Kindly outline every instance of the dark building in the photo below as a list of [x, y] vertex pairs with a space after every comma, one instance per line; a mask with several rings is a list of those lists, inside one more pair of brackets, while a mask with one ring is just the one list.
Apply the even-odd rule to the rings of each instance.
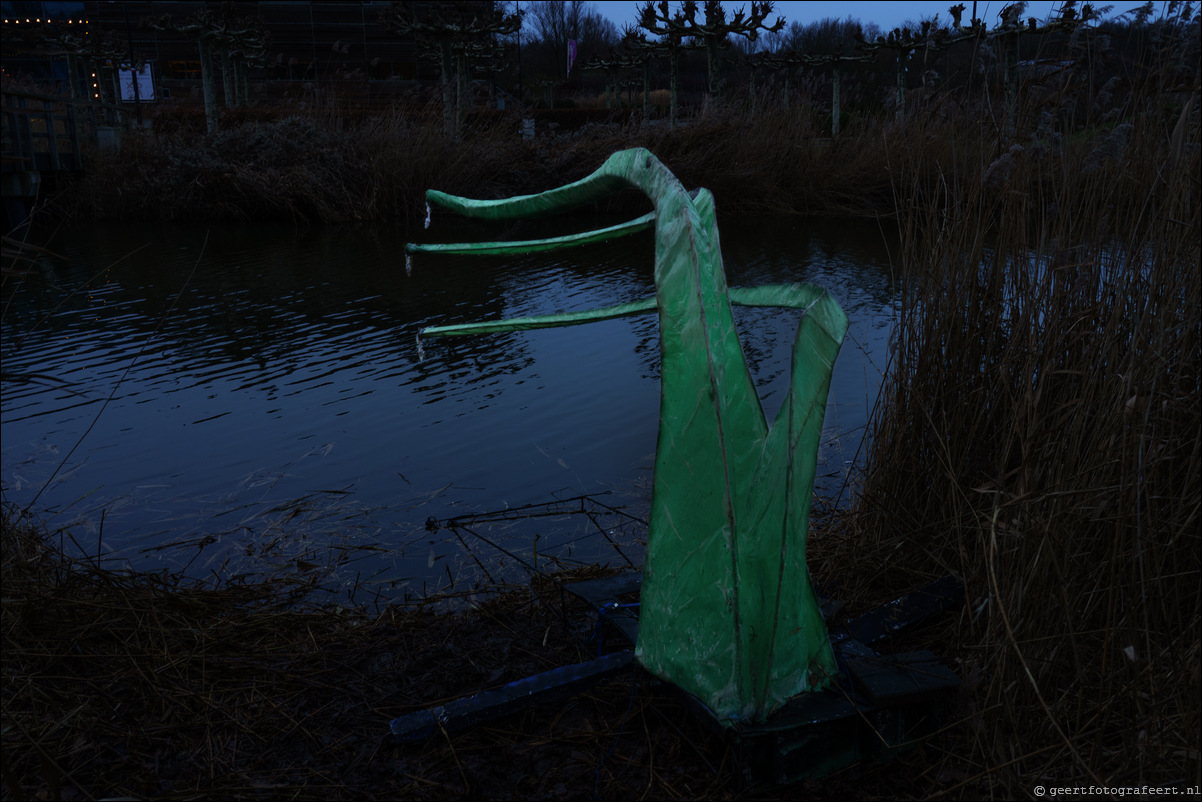
[[[388, 98], [422, 83], [439, 81], [437, 61], [423, 54], [413, 36], [398, 37], [381, 26], [380, 16], [390, 2], [298, 2], [291, 0], [262, 0], [258, 2], [232, 2], [234, 16], [258, 20], [270, 37], [264, 64], [250, 69], [253, 102], [263, 102], [333, 91], [340, 96], [370, 99]], [[39, 24], [72, 29], [82, 26], [90, 38], [108, 37], [125, 45], [137, 60], [148, 62], [155, 101], [186, 102], [199, 96], [201, 67], [197, 43], [178, 33], [149, 29], [140, 22], [165, 16], [181, 24], [200, 11], [221, 12], [222, 2], [139, 0], [88, 0], [84, 2], [5, 2], [0, 3], [4, 21], [3, 69], [7, 80], [22, 79], [67, 94], [67, 60], [52, 49], [17, 44], [16, 27]], [[408, 2], [419, 19], [433, 15], [439, 6], [453, 5], [457, 12], [471, 4], [483, 15], [491, 14], [493, 3], [460, 3]]]

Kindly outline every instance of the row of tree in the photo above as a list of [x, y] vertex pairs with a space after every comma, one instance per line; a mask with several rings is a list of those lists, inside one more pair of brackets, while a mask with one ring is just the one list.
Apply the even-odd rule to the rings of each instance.
[[[624, 30], [620, 41], [609, 44], [609, 55], [586, 63], [584, 67], [603, 70], [610, 78], [618, 69], [644, 65], [655, 58], [668, 61], [672, 102], [671, 119], [675, 119], [680, 59], [690, 51], [699, 50], [705, 54], [707, 95], [714, 100], [722, 95], [724, 51], [732, 51], [750, 71], [752, 85], [757, 70], [790, 72], [799, 67], [829, 66], [837, 77], [843, 64], [872, 61], [872, 51], [894, 52], [898, 110], [904, 107], [905, 82], [912, 56], [920, 50], [926, 57], [962, 42], [1005, 41], [1002, 52], [1016, 62], [1017, 42], [1022, 36], [1072, 29], [1097, 17], [1089, 3], [1078, 13], [1075, 0], [1065, 2], [1057, 19], [1041, 25], [1033, 19], [1021, 20], [1023, 4], [1017, 3], [1004, 7], [998, 24], [990, 28], [979, 18], [963, 23], [963, 4], [951, 8], [952, 26], [940, 26], [937, 18], [899, 27], [883, 35], [873, 26], [866, 35], [859, 22], [827, 20], [808, 26], [794, 22], [787, 30], [782, 16], [770, 22], [773, 2], [754, 2], [730, 15], [720, 0], [684, 0], [674, 10], [667, 0], [647, 0], [639, 9], [638, 26]], [[571, 10], [588, 4], [548, 1], [532, 4], [541, 21], [556, 10], [561, 20]], [[562, 38], [544, 37], [543, 42], [557, 48]], [[534, 31], [550, 30], [541, 24]]]
[[[416, 4], [394, 0], [378, 22], [400, 37], [413, 37], [440, 69], [445, 131], [457, 138], [469, 100], [472, 76], [491, 74], [521, 98], [531, 86], [579, 90], [581, 73], [594, 71], [603, 75], [607, 97], [613, 103], [621, 82], [640, 86], [645, 112], [652, 86], [668, 83], [670, 124], [678, 118], [682, 67], [703, 73], [707, 108], [722, 99], [727, 66], [734, 63], [745, 73], [750, 93], [757, 91], [757, 77], [784, 84], [781, 96], [788, 103], [794, 76], [807, 75], [811, 89], [830, 98], [832, 136], [840, 134], [846, 81], [857, 98], [881, 97], [886, 86], [896, 115], [904, 115], [910, 90], [1000, 88], [1005, 133], [1013, 135], [1020, 77], [1047, 78], [1050, 71], [1065, 75], [1086, 61], [1095, 80], [1103, 74], [1102, 54], [1119, 54], [1129, 78], [1142, 67], [1151, 72], [1150, 60], [1162, 59], [1166, 42], [1197, 36], [1198, 22], [1188, 2], [1171, 3], [1168, 13], [1156, 18], [1151, 2], [1125, 19], [1104, 21], [1092, 4], [1066, 0], [1053, 18], [1043, 21], [1023, 16], [1025, 2], [1004, 5], [994, 23], [966, 15], [963, 2], [949, 8], [948, 16], [912, 21], [887, 32], [852, 19], [788, 24], [769, 0], [751, 2], [730, 13], [720, 0], [642, 0], [636, 23], [619, 32], [591, 3], [578, 0], [425, 4], [420, 13]], [[202, 20], [199, 44], [208, 36], [238, 64], [240, 41], [254, 26], [224, 15]], [[569, 71], [568, 41], [575, 43], [576, 67]], [[261, 32], [250, 40], [257, 46], [263, 41]], [[186, 28], [195, 36], [195, 19]], [[232, 73], [223, 61], [222, 75]]]
[[[898, 115], [905, 114], [907, 96], [917, 90], [926, 95], [957, 90], [998, 90], [1005, 112], [1005, 128], [1013, 129], [1017, 94], [1023, 80], [1068, 82], [1075, 68], [1084, 67], [1099, 86], [1115, 79], [1133, 86], [1145, 73], [1165, 74], [1158, 68], [1163, 58], [1179, 58], [1184, 81], [1197, 70], [1199, 21], [1190, 2], [1172, 1], [1159, 17], [1152, 2], [1119, 18], [1107, 19], [1092, 4], [1066, 0], [1052, 18], [1041, 21], [1024, 15], [1025, 2], [1004, 5], [993, 23], [968, 15], [964, 3], [951, 6], [946, 16], [915, 20], [886, 32], [853, 19], [786, 24], [771, 2], [752, 2], [732, 14], [717, 0], [670, 2], [666, 0], [645, 0], [638, 8], [638, 23], [617, 35], [601, 26], [592, 27], [595, 39], [578, 42], [582, 52], [589, 47], [595, 54], [581, 66], [604, 73], [608, 98], [618, 83], [669, 86], [669, 120], [676, 120], [682, 71], [703, 75], [707, 105], [723, 96], [723, 69], [737, 65], [752, 96], [765, 79], [783, 86], [782, 101], [788, 103], [794, 78], [805, 76], [812, 92], [821, 87], [831, 105], [832, 134], [839, 135], [841, 97], [849, 79], [858, 98], [887, 99]], [[589, 3], [558, 1], [522, 3], [540, 22], [524, 27], [523, 51], [562, 52], [562, 27], [546, 26], [542, 19], [587, 19], [596, 14]], [[536, 61], [533, 68], [555, 77], [552, 67]], [[1173, 56], [1168, 43], [1179, 43]]]

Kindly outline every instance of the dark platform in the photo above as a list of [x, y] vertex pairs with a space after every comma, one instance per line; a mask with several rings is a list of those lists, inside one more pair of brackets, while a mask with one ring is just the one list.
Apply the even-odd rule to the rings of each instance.
[[[668, 683], [702, 719], [730, 740], [740, 775], [746, 785], [784, 784], [832, 773], [858, 762], [886, 759], [932, 735], [941, 725], [945, 708], [961, 682], [933, 653], [924, 650], [890, 655], [879, 653], [872, 647], [934, 615], [954, 609], [961, 603], [962, 587], [953, 577], [945, 577], [844, 624], [831, 624], [842, 605], [828, 600], [819, 600], [830, 631], [839, 673], [829, 690], [799, 694], [762, 722], [721, 722], [702, 702]], [[421, 741], [443, 730], [450, 732], [507, 715], [537, 703], [565, 698], [634, 664], [634, 652], [628, 649], [602, 655], [601, 635], [608, 623], [633, 646], [638, 634], [638, 603], [632, 599], [641, 591], [642, 573], [631, 572], [610, 577], [568, 584], [564, 588], [590, 603], [597, 615], [598, 657], [594, 660], [544, 672], [490, 691], [391, 720], [389, 736], [396, 743]]]
[[[840, 675], [830, 690], [796, 696], [763, 723], [739, 722], [725, 727], [702, 702], [677, 689], [702, 719], [711, 723], [732, 740], [737, 762], [746, 785], [785, 784], [809, 777], [823, 776], [860, 761], [885, 759], [917, 743], [937, 730], [943, 718], [944, 702], [950, 700], [961, 682], [929, 650], [882, 656], [871, 647], [939, 613], [952, 610], [961, 603], [962, 588], [957, 579], [945, 577], [841, 625], [832, 622], [843, 606], [834, 600], [818, 599], [829, 628]], [[589, 602], [598, 611], [598, 624], [611, 623], [633, 646], [637, 641], [637, 606], [621, 599], [641, 589], [642, 573], [629, 573], [606, 578], [570, 584], [567, 589]]]

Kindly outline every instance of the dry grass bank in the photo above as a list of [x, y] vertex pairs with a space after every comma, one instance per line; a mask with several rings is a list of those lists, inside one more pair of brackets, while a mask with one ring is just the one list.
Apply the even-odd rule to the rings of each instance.
[[[732, 768], [732, 753], [672, 694], [640, 672], [624, 673], [566, 701], [539, 705], [504, 719], [401, 748], [385, 743], [389, 719], [595, 656], [594, 618], [552, 581], [540, 579], [528, 587], [499, 589], [457, 613], [438, 612], [438, 600], [374, 614], [320, 602], [311, 585], [295, 580], [203, 590], [165, 574], [115, 572], [64, 558], [46, 533], [3, 517], [3, 595], [0, 617], [4, 719], [0, 774], [5, 799], [682, 799], [705, 799], [886, 798], [923, 796], [926, 755], [920, 751], [871, 770], [856, 769], [791, 788], [744, 790]], [[611, 632], [606, 646], [622, 646]], [[587, 568], [576, 579], [600, 574]]]
[[[451, 745], [445, 738], [398, 754], [383, 743], [389, 718], [581, 659], [576, 632], [566, 629], [556, 594], [526, 589], [498, 593], [464, 614], [439, 615], [436, 603], [386, 609], [379, 616], [320, 602], [311, 585], [295, 580], [203, 590], [171, 576], [112, 572], [63, 557], [44, 533], [4, 517], [4, 595], [1, 622], [4, 674], [3, 781], [6, 799], [388, 798], [502, 797], [501, 786], [518, 798], [560, 796], [556, 786], [593, 789], [593, 770], [610, 746], [633, 685], [586, 701], [551, 721], [546, 711], [534, 711], [510, 733], [492, 729]], [[548, 738], [521, 741], [524, 726], [572, 741], [581, 755], [570, 761], [547, 747]], [[630, 781], [623, 757], [609, 762], [600, 786], [612, 795]]]

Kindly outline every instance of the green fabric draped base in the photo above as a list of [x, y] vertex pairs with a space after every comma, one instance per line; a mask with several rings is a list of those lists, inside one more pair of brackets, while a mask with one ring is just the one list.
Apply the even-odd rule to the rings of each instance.
[[[460, 245], [408, 245], [407, 252], [517, 253], [585, 245], [655, 226], [655, 297], [595, 310], [425, 329], [425, 335], [463, 335], [570, 325], [652, 312], [659, 314], [662, 368], [660, 416], [636, 655], [645, 668], [698, 697], [722, 722], [762, 721], [792, 696], [824, 687], [836, 672], [834, 656], [806, 566], [806, 539], [818, 448], [833, 365], [847, 328], [847, 318], [827, 291], [807, 283], [730, 289], [726, 286], [712, 194], [702, 189], [690, 194], [664, 165], [643, 148], [614, 153], [593, 175], [547, 192], [495, 201], [471, 200], [429, 190], [428, 203], [466, 216], [498, 220], [540, 217], [600, 199], [609, 193], [633, 187], [650, 197], [655, 212], [624, 225], [548, 240]], [[774, 421], [767, 423], [734, 325], [731, 304], [797, 308], [802, 314], [793, 346], [790, 389]]]

